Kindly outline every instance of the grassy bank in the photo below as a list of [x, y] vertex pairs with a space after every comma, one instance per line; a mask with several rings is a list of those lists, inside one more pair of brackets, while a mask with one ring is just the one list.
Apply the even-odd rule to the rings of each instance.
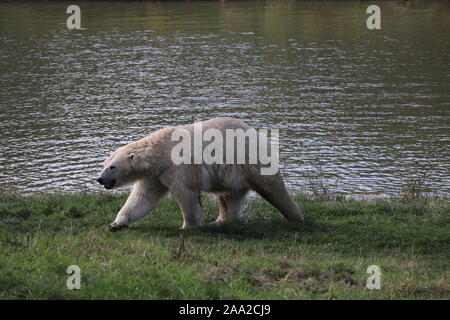
[[[104, 227], [112, 221], [125, 200], [126, 196], [84, 194], [68, 195], [45, 195], [25, 197], [3, 194], [0, 198], [0, 299], [24, 298], [33, 299], [114, 299], [118, 298], [169, 299], [381, 299], [450, 298], [450, 209], [447, 201], [418, 199], [407, 203], [399, 200], [354, 201], [344, 200], [329, 202], [296, 197], [306, 217], [305, 225], [297, 225], [287, 222], [271, 207], [261, 199], [251, 200], [241, 222], [232, 222], [220, 226], [208, 225], [195, 230], [179, 230], [183, 220], [175, 200], [169, 199], [162, 202], [156, 211], [129, 228], [113, 233], [104, 232]], [[365, 290], [368, 265], [378, 265], [382, 271], [381, 290]], [[67, 290], [66, 285], [66, 267], [77, 264], [81, 269], [81, 290]], [[214, 203], [204, 199], [207, 223], [213, 221], [218, 213]]]

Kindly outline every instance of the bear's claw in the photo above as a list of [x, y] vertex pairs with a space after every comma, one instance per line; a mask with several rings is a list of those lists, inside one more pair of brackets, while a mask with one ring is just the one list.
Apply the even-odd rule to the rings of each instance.
[[113, 231], [111, 232], [117, 231], [123, 228], [125, 228], [128, 226], [124, 225], [120, 225], [116, 223], [112, 222], [114, 223], [109, 224], [106, 228], [107, 231]]

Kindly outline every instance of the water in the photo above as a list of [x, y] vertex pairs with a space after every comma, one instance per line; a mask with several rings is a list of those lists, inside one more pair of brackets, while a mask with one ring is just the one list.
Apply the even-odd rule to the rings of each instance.
[[424, 177], [425, 191], [450, 196], [449, 170], [450, 108], [449, 102], [450, 6], [449, 2], [380, 2], [383, 29], [371, 31], [365, 27], [367, 2], [184, 2], [157, 3], [135, 2], [80, 2], [82, 30], [67, 30], [66, 23], [68, 2], [0, 2], [0, 147], [0, 180], [3, 189], [13, 188], [24, 192], [101, 190], [94, 180], [109, 152], [164, 126], [187, 123], [224, 115], [238, 117], [257, 127], [280, 129], [282, 171], [292, 192], [311, 190], [311, 181], [327, 184], [327, 188], [354, 196], [383, 196], [395, 194], [411, 181]]

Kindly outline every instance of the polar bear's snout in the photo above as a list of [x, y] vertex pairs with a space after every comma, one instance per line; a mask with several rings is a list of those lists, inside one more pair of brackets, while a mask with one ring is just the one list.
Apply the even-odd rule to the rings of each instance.
[[112, 189], [116, 183], [116, 179], [115, 178], [111, 178], [103, 175], [96, 179], [99, 183], [105, 187], [105, 189]]

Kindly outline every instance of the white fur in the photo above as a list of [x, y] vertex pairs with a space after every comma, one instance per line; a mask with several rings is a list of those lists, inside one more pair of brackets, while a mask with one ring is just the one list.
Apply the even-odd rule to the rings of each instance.
[[[149, 136], [120, 148], [114, 152], [106, 162], [102, 175], [116, 180], [116, 188], [134, 182], [133, 190], [125, 204], [118, 214], [113, 223], [108, 226], [108, 230], [115, 230], [128, 225], [149, 213], [153, 210], [161, 198], [170, 192], [178, 202], [182, 211], [184, 220], [182, 228], [196, 226], [202, 223], [203, 215], [200, 198], [201, 191], [211, 192], [218, 195], [219, 211], [218, 222], [238, 218], [242, 210], [242, 205], [249, 190], [253, 189], [278, 209], [287, 219], [300, 222], [304, 220], [298, 205], [291, 200], [286, 190], [280, 173], [270, 176], [264, 176], [260, 174], [260, 164], [225, 165], [217, 164], [208, 165], [204, 164], [192, 165], [185, 164], [175, 165], [170, 158], [172, 148], [176, 142], [171, 141], [170, 136], [175, 127], [170, 127], [157, 131]], [[221, 130], [241, 128], [245, 130], [251, 128], [241, 120], [230, 118], [217, 118], [202, 122], [203, 130], [214, 128]], [[182, 128], [192, 131], [194, 125], [189, 125]], [[114, 170], [107, 170], [114, 166]]]

